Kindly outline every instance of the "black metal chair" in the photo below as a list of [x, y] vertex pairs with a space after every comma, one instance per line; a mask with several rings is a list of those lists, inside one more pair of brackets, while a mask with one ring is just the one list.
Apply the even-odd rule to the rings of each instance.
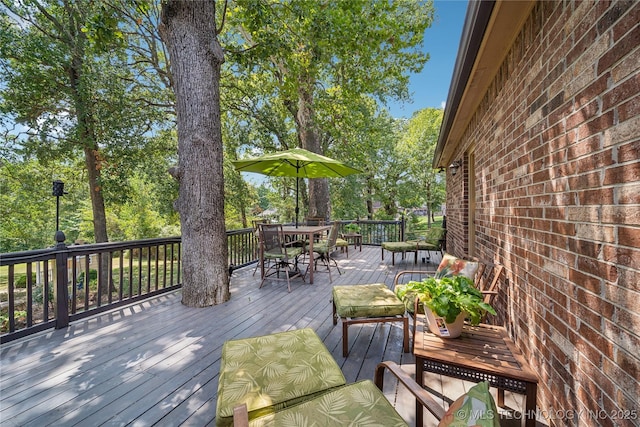
[[[267, 278], [275, 275], [274, 280], [287, 280], [288, 290], [291, 293], [290, 283], [290, 279], [301, 277], [304, 282], [304, 277], [297, 266], [297, 257], [302, 254], [302, 248], [286, 242], [282, 224], [259, 224], [262, 257], [262, 262], [272, 261], [272, 264], [266, 269], [260, 285], [260, 289]], [[284, 279], [280, 278], [281, 272], [285, 275]]]
[[314, 244], [313, 248], [313, 252], [318, 254], [320, 256], [315, 258], [313, 268], [317, 269], [317, 262], [320, 261], [326, 266], [329, 273], [330, 282], [332, 282], [331, 273], [331, 263], [333, 263], [341, 276], [341, 272], [336, 260], [332, 257], [332, 253], [336, 251], [336, 244], [340, 226], [339, 222], [334, 222], [328, 236], [327, 240], [322, 240]]

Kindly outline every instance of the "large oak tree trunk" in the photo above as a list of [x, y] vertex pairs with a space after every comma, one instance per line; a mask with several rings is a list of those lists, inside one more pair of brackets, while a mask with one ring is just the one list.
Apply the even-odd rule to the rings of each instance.
[[220, 67], [224, 59], [222, 50], [217, 39], [215, 24], [215, 1], [174, 0], [163, 3], [160, 32], [169, 49], [176, 99], [179, 165], [174, 175], [179, 181], [179, 196], [176, 204], [181, 220], [183, 255], [182, 261], [183, 275], [182, 303], [188, 306], [203, 307], [224, 302], [229, 299], [229, 281], [224, 209], [223, 147], [221, 135], [219, 91]]
[[[321, 149], [320, 141], [314, 119], [315, 113], [313, 106], [312, 83], [308, 81], [306, 86], [309, 90], [305, 90], [305, 85], [301, 85], [302, 88], [299, 93], [296, 118], [296, 123], [301, 144], [304, 149], [320, 154], [324, 154]], [[330, 219], [331, 208], [330, 203], [328, 179], [309, 179], [309, 216]]]

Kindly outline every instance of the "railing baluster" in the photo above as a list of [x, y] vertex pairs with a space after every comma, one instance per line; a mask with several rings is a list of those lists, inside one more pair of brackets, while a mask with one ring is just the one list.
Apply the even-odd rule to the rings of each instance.
[[11, 332], [15, 331], [15, 305], [14, 282], [14, 266], [10, 264], [8, 271], [8, 305], [9, 327], [9, 331]]
[[[174, 237], [127, 242], [112, 242], [96, 244], [64, 246], [64, 241], [60, 247], [0, 255], [0, 264], [11, 277], [8, 281], [8, 320], [0, 338], [4, 342], [39, 331], [65, 324], [64, 318], [58, 319], [59, 314], [68, 316], [70, 322], [152, 294], [172, 290], [181, 285], [181, 265], [182, 258], [180, 237]], [[255, 263], [259, 253], [257, 241], [252, 228], [227, 231], [228, 262], [236, 269]], [[384, 221], [358, 220], [364, 244], [379, 244], [383, 240], [393, 239], [401, 235], [401, 221]], [[19, 263], [26, 266], [26, 294], [16, 289], [16, 279], [15, 268]], [[16, 321], [16, 310], [21, 311], [26, 306], [26, 320]], [[124, 259], [126, 253], [129, 257], [128, 272], [125, 276]], [[125, 278], [128, 278], [129, 294], [125, 299]], [[37, 280], [33, 279], [34, 262], [37, 268]], [[114, 263], [115, 253], [119, 253], [119, 265]], [[134, 269], [136, 264], [138, 269], [136, 287]], [[50, 267], [55, 266], [56, 275], [52, 277]], [[55, 314], [49, 313], [56, 301]], [[114, 281], [119, 280], [117, 292]], [[137, 252], [138, 263], [133, 262]], [[341, 221], [342, 225], [354, 221]], [[146, 261], [146, 278], [143, 269]], [[59, 308], [57, 304], [64, 305], [65, 309]], [[119, 267], [118, 274], [113, 270]], [[92, 276], [96, 278], [92, 285]], [[55, 290], [55, 297], [50, 297]]]

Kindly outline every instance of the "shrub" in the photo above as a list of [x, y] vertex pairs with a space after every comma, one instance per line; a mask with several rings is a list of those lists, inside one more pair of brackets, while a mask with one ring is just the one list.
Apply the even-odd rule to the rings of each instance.
[[[15, 288], [26, 288], [27, 286], [27, 275], [25, 274], [17, 274], [16, 277], [14, 284]], [[32, 283], [36, 283], [36, 273], [32, 271]]]

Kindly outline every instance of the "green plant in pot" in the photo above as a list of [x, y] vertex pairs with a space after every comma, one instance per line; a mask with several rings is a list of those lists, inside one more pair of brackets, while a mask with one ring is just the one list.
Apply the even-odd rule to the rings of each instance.
[[344, 226], [344, 230], [348, 233], [359, 233], [360, 231], [360, 227], [358, 224], [354, 223], [349, 223]]
[[413, 298], [417, 297], [424, 307], [430, 329], [434, 334], [444, 337], [454, 338], [460, 335], [465, 318], [469, 319], [471, 325], [477, 325], [486, 313], [496, 314], [494, 308], [484, 301], [482, 293], [475, 287], [473, 281], [465, 276], [457, 275], [438, 278], [430, 277], [420, 281], [410, 281], [398, 291], [398, 297], [403, 300], [408, 297]]

